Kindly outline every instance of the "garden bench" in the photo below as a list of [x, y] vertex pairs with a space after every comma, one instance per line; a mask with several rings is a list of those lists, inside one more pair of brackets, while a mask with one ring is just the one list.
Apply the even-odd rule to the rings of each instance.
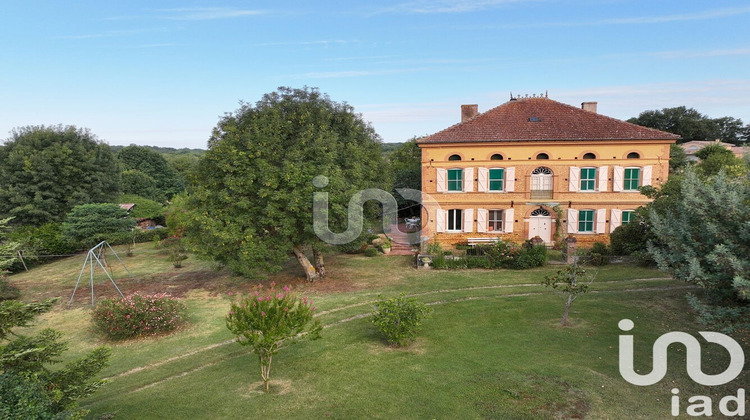
[[468, 245], [470, 246], [474, 246], [480, 244], [489, 244], [497, 242], [500, 238], [498, 237], [477, 237], [473, 238], [467, 238]]

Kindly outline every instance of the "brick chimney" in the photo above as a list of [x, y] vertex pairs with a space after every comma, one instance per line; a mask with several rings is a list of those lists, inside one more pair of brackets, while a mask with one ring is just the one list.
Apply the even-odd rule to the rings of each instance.
[[591, 111], [589, 112], [597, 113], [597, 102], [583, 102], [581, 105], [582, 109], [586, 111]]
[[467, 121], [478, 115], [478, 104], [471, 104], [469, 105], [461, 105], [461, 121], [462, 123]]

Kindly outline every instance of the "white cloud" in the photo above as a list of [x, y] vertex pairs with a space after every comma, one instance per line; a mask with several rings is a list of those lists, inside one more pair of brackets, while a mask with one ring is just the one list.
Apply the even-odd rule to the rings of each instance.
[[667, 51], [648, 53], [650, 55], [666, 59], [678, 59], [701, 58], [731, 56], [737, 56], [750, 55], [750, 48], [737, 48], [733, 49], [720, 49], [696, 51], [690, 51], [686, 50], [682, 51]]
[[102, 38], [119, 37], [137, 35], [146, 33], [157, 32], [163, 32], [167, 31], [163, 28], [159, 28], [155, 29], [153, 28], [151, 29], [145, 29], [123, 30], [111, 30], [103, 32], [87, 34], [58, 36], [57, 39], [87, 39]]
[[161, 9], [156, 10], [156, 12], [166, 13], [160, 18], [171, 20], [196, 21], [201, 20], [209, 20], [235, 18], [260, 15], [268, 12], [261, 10], [239, 9], [212, 7], [193, 7], [191, 8], [183, 8]]
[[497, 7], [513, 3], [528, 2], [532, 1], [537, 2], [541, 0], [444, 0], [418, 0], [404, 3], [403, 3], [379, 10], [379, 13], [414, 13], [423, 14], [446, 13], [461, 13], [479, 11]]
[[750, 13], [750, 7], [740, 7], [738, 8], [729, 8], [709, 10], [699, 12], [659, 16], [649, 16], [626, 18], [609, 19], [601, 21], [602, 24], [633, 24], [656, 23], [662, 23], [680, 21], [687, 21], [704, 20], [732, 16]]
[[337, 45], [342, 45], [354, 43], [358, 43], [361, 41], [355, 40], [317, 40], [315, 41], [298, 41], [278, 42], [274, 42], [251, 44], [254, 46], [309, 46], [320, 45], [324, 46]]
[[302, 79], [317, 79], [340, 78], [360, 77], [371, 76], [409, 73], [411, 73], [427, 70], [424, 68], [403, 68], [401, 69], [369, 70], [340, 71], [322, 72], [311, 72], [299, 74], [285, 75], [283, 77]]

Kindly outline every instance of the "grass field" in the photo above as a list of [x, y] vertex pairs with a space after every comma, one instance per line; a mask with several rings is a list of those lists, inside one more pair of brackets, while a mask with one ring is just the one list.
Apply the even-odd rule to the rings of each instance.
[[[408, 257], [375, 257], [332, 255], [328, 260], [329, 279], [313, 284], [304, 283], [300, 270], [292, 264], [267, 281], [293, 285], [300, 293], [313, 299], [325, 328], [320, 340], [303, 342], [282, 351], [274, 360], [270, 394], [261, 392], [257, 358], [233, 341], [223, 322], [232, 294], [247, 292], [259, 281], [236, 277], [190, 258], [182, 269], [174, 269], [149, 243], [137, 247], [135, 257], [123, 259], [137, 279], [118, 278], [117, 283], [126, 293], [137, 290], [164, 291], [183, 297], [189, 309], [190, 323], [173, 335], [109, 344], [90, 331], [90, 291], [87, 282], [70, 310], [62, 303], [52, 312], [43, 316], [34, 328], [52, 327], [65, 333], [71, 348], [65, 358], [73, 358], [103, 343], [113, 348], [112, 364], [102, 373], [110, 382], [81, 404], [94, 416], [116, 412], [116, 418], [491, 418], [511, 419], [586, 418], [598, 419], [669, 418], [671, 388], [678, 387], [685, 400], [692, 395], [725, 396], [748, 382], [747, 372], [726, 386], [708, 389], [693, 383], [686, 374], [683, 352], [672, 351], [668, 376], [656, 386], [636, 387], [624, 381], [618, 373], [618, 321], [624, 317], [635, 321], [636, 365], [642, 372], [650, 370], [651, 343], [668, 330], [695, 333], [699, 328], [683, 297], [691, 288], [648, 268], [616, 265], [600, 267], [591, 292], [573, 303], [570, 328], [558, 326], [564, 300], [538, 284], [544, 276], [555, 272], [559, 265], [523, 271], [499, 270], [443, 271], [413, 270]], [[379, 295], [392, 296], [400, 293], [415, 296], [434, 310], [416, 342], [404, 350], [386, 347], [367, 317]], [[21, 288], [27, 301], [59, 295], [67, 303], [83, 262], [83, 256], [56, 262], [10, 278]], [[712, 345], [704, 345], [704, 370], [715, 374], [725, 368], [728, 356]], [[95, 288], [97, 298], [116, 293], [100, 273]], [[747, 348], [747, 337], [735, 337]]]

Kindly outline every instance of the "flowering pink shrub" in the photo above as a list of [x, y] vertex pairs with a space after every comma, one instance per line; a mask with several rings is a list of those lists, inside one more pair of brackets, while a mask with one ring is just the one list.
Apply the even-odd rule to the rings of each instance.
[[271, 287], [264, 290], [262, 285], [258, 285], [252, 295], [231, 303], [230, 311], [226, 318], [226, 326], [237, 338], [237, 342], [242, 345], [250, 346], [258, 356], [260, 362], [261, 374], [265, 387], [265, 391], [269, 390], [270, 373], [272, 357], [285, 345], [293, 343], [296, 337], [318, 338], [322, 328], [319, 321], [313, 321], [313, 313], [315, 309], [313, 302], [306, 297], [298, 297], [290, 291], [289, 286], [284, 286], [281, 291], [275, 289], [275, 283], [271, 283]]
[[92, 317], [96, 329], [103, 333], [108, 339], [119, 340], [140, 336], [157, 335], [175, 330], [185, 319], [185, 305], [177, 299], [166, 294], [142, 295], [135, 293], [122, 298], [105, 299], [99, 302], [93, 310]]

